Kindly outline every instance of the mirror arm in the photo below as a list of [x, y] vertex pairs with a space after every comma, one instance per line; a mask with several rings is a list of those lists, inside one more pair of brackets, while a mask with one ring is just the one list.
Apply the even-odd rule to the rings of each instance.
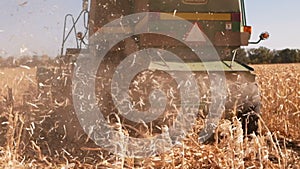
[[265, 33], [261, 33], [259, 37], [259, 40], [256, 42], [249, 42], [249, 44], [257, 44], [261, 42], [261, 41], [269, 38], [269, 33], [267, 32], [263, 32]]
[[254, 42], [249, 42], [249, 44], [257, 44], [261, 42], [261, 40], [264, 40], [260, 38], [258, 41]]

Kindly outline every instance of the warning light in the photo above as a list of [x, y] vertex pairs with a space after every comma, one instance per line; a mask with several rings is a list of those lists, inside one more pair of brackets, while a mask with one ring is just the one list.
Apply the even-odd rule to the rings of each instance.
[[252, 32], [252, 27], [250, 26], [244, 26], [244, 32], [247, 32], [251, 34]]

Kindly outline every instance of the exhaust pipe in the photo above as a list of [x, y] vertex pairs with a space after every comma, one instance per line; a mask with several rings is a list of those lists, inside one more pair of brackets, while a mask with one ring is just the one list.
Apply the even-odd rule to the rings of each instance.
[[88, 11], [89, 1], [87, 0], [83, 0], [82, 9], [84, 11]]

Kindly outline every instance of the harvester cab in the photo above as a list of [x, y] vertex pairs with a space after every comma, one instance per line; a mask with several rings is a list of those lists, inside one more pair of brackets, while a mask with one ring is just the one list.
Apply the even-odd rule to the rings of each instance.
[[[112, 92], [116, 87], [112, 82], [115, 78], [114, 74], [119, 72], [120, 77], [130, 73], [129, 68], [139, 65], [144, 60], [135, 56], [149, 53], [155, 55], [163, 51], [172, 57], [164, 58], [160, 56], [146, 63], [148, 67], [140, 72], [128, 83], [119, 82], [130, 86], [117, 86], [129, 90], [130, 109], [151, 110], [152, 103], [149, 95], [154, 97], [151, 92], [159, 89], [166, 93], [166, 107], [161, 114], [162, 117], [155, 120], [154, 124], [146, 122], [140, 123], [132, 119], [116, 118], [128, 127], [124, 127], [132, 137], [144, 137], [137, 133], [161, 133], [160, 129], [165, 125], [171, 128], [180, 110], [184, 108], [182, 92], [177, 90], [192, 84], [190, 81], [180, 82], [171, 77], [175, 74], [182, 76], [188, 69], [194, 77], [197, 87], [190, 87], [198, 90], [186, 95], [200, 94], [196, 98], [199, 102], [195, 103], [199, 117], [212, 117], [213, 111], [222, 110], [222, 117], [230, 119], [234, 116], [240, 118], [245, 134], [257, 132], [258, 124], [258, 115], [260, 111], [260, 99], [258, 87], [255, 81], [255, 75], [251, 73], [253, 69], [248, 65], [235, 61], [235, 50], [242, 46], [259, 42], [269, 37], [269, 33], [262, 33], [257, 42], [249, 42], [253, 27], [247, 25], [244, 0], [89, 0], [83, 0], [83, 6], [79, 16], [75, 19], [71, 14], [66, 15], [62, 42], [59, 70], [54, 73], [48, 73], [44, 70], [40, 70], [45, 76], [52, 75], [52, 78], [39, 78], [38, 84], [43, 84], [38, 90], [45, 90], [45, 86], [49, 86], [50, 97], [56, 108], [60, 105], [67, 100], [71, 107], [73, 103], [72, 94], [72, 79], [74, 72], [80, 69], [76, 63], [80, 54], [86, 54], [93, 57], [103, 54], [100, 50], [107, 50], [97, 72], [97, 82], [93, 83], [97, 94], [99, 107], [104, 116], [109, 118], [113, 114], [123, 115], [120, 109], [114, 105], [116, 98]], [[220, 71], [226, 80], [225, 86], [226, 96], [219, 97], [225, 98], [223, 106], [212, 106], [213, 102], [219, 98], [209, 97], [215, 92], [211, 86], [216, 82], [224, 81], [218, 78]], [[77, 120], [71, 120], [73, 123], [64, 124], [64, 130], [70, 131], [70, 139], [74, 136], [80, 126]], [[73, 110], [69, 109], [65, 114], [54, 115], [59, 120], [77, 119]], [[73, 32], [76, 38], [76, 48], [65, 48], [66, 42]], [[129, 56], [133, 56], [127, 70], [120, 71], [118, 66]], [[199, 142], [207, 139], [207, 133], [200, 132]], [[81, 27], [85, 31], [79, 32], [77, 27], [82, 19], [84, 23]], [[66, 32], [68, 18], [72, 23], [71, 28]], [[169, 131], [175, 135], [176, 131]], [[217, 81], [209, 81], [213, 78]], [[61, 107], [59, 112], [63, 112]]]

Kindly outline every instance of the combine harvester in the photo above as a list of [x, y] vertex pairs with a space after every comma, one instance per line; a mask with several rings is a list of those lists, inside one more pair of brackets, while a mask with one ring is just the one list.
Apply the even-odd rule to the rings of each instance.
[[[169, 129], [170, 135], [175, 136], [171, 139], [174, 143], [180, 134], [175, 133], [182, 128], [171, 127], [177, 125], [178, 116], [186, 118], [179, 113], [192, 113], [207, 123], [216, 124], [214, 120], [223, 117], [230, 119], [235, 116], [241, 119], [245, 135], [256, 132], [258, 127], [258, 115], [260, 111], [260, 99], [258, 87], [251, 67], [236, 60], [236, 51], [242, 46], [246, 46], [251, 43], [257, 43], [269, 37], [268, 33], [261, 33], [258, 42], [249, 42], [252, 29], [246, 22], [244, 0], [239, 0], [90, 0], [83, 0], [83, 9], [78, 18], [66, 14], [61, 56], [57, 59], [60, 65], [52, 69], [40, 67], [37, 73], [39, 98], [45, 102], [51, 110], [50, 117], [43, 121], [45, 132], [41, 135], [47, 139], [49, 146], [54, 145], [54, 149], [70, 147], [67, 151], [76, 153], [80, 147], [96, 145], [87, 138], [87, 134], [98, 145], [102, 144], [96, 138], [97, 133], [91, 130], [92, 125], [86, 119], [97, 123], [97, 116], [88, 113], [84, 114], [89, 108], [85, 105], [91, 96], [96, 98], [98, 107], [106, 121], [116, 128], [126, 131], [130, 137], [141, 138], [158, 135]], [[207, 141], [215, 127], [206, 124], [204, 128], [200, 133], [199, 141]], [[65, 48], [65, 44], [73, 33], [76, 37], [77, 48]], [[85, 93], [88, 88], [94, 88], [96, 97]], [[136, 109], [135, 113], [142, 113], [129, 115], [121, 111]], [[84, 21], [80, 28], [85, 28], [84, 32], [77, 32], [80, 21]], [[154, 114], [148, 118], [144, 117], [143, 110]], [[69, 18], [72, 22], [71, 29], [66, 33]], [[159, 116], [155, 113], [155, 109], [163, 111]], [[178, 125], [184, 127], [192, 127], [192, 122], [188, 125]], [[126, 105], [121, 99], [130, 100]], [[84, 80], [92, 77], [97, 80]], [[138, 66], [147, 66], [143, 70]], [[186, 124], [191, 121], [183, 120]], [[136, 69], [140, 71], [135, 74]]]

